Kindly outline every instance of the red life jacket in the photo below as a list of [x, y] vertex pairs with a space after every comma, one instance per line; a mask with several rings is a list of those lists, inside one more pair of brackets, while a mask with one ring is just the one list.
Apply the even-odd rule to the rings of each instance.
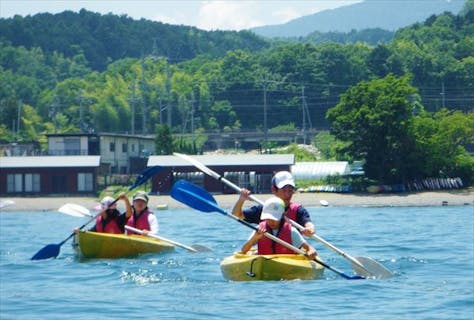
[[294, 221], [296, 221], [297, 217], [297, 213], [298, 209], [301, 205], [302, 204], [296, 203], [291, 202], [286, 212], [285, 213], [287, 217]]
[[[258, 254], [296, 254], [293, 250], [289, 249], [282, 245], [264, 236], [258, 242]], [[286, 242], [292, 245], [291, 234], [291, 225], [285, 221], [284, 221], [277, 235], [277, 237]], [[270, 228], [266, 225], [266, 221], [262, 221], [259, 225], [259, 227], [265, 227], [266, 230], [271, 232]]]
[[119, 234], [123, 234], [123, 232], [120, 228], [117, 222], [117, 218], [113, 218], [108, 220], [102, 219], [102, 215], [99, 215], [96, 219], [96, 224], [95, 226], [96, 232], [106, 233]]
[[[128, 225], [135, 228], [142, 230], [150, 230], [150, 225], [148, 219], [148, 215], [152, 214], [147, 207], [145, 210], [137, 215], [136, 213], [133, 213], [131, 217], [128, 219], [127, 224]], [[131, 234], [134, 232], [127, 231], [127, 234]]]

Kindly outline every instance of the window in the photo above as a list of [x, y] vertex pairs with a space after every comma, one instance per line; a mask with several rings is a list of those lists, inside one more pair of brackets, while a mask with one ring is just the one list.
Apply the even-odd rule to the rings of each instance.
[[23, 175], [21, 174], [8, 174], [7, 177], [7, 192], [11, 193], [18, 192], [22, 192], [23, 190], [23, 185], [22, 181], [23, 179]]
[[81, 154], [80, 145], [80, 138], [64, 138], [65, 154], [66, 155], [77, 155]]
[[93, 174], [91, 173], [78, 173], [78, 179], [77, 183], [78, 187], [78, 191], [93, 191], [94, 184], [93, 183]]
[[122, 145], [122, 151], [123, 153], [127, 153], [127, 148], [128, 150], [127, 146], [126, 142], [125, 144], [124, 142]]
[[25, 192], [39, 192], [40, 190], [40, 174], [25, 174]]
[[109, 151], [114, 152], [115, 150], [115, 143], [114, 142], [110, 142], [109, 147]]

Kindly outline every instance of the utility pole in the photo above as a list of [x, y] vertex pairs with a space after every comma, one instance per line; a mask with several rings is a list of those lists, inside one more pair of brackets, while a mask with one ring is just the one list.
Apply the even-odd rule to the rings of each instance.
[[263, 95], [264, 113], [264, 141], [266, 145], [268, 140], [268, 136], [267, 117], [267, 82], [265, 82], [263, 86]]
[[134, 135], [135, 133], [135, 111], [136, 93], [136, 80], [135, 75], [133, 79], [132, 90], [132, 96], [130, 100], [131, 104], [131, 134]]
[[279, 85], [285, 81], [285, 77], [281, 78], [278, 74], [273, 74], [266, 70], [263, 70], [260, 75], [258, 82], [262, 87], [263, 91], [263, 100], [264, 122], [264, 142], [267, 146], [268, 138], [268, 134], [267, 113], [267, 108], [268, 110], [267, 101], [267, 91], [275, 88]]
[[445, 108], [445, 90], [444, 81], [442, 81], [442, 89], [441, 93], [442, 99], [442, 107]]
[[309, 129], [312, 129], [312, 124], [305, 96], [305, 88], [306, 87], [302, 86], [302, 94], [301, 98], [302, 102], [302, 114], [303, 122], [302, 126], [303, 136], [303, 143], [306, 144], [307, 134], [307, 128], [306, 123], [310, 124], [309, 125]]
[[142, 104], [142, 132], [144, 135], [147, 134], [147, 128], [146, 121], [148, 117], [147, 112], [148, 114], [147, 108], [146, 93], [147, 89], [147, 85], [145, 77], [145, 68], [144, 57], [142, 60], [142, 73], [141, 84]]
[[168, 59], [166, 58], [165, 57], [166, 67], [166, 94], [167, 100], [166, 98], [167, 104], [166, 108], [167, 110], [167, 124], [170, 129], [172, 128], [172, 115], [171, 96], [171, 76]]
[[190, 102], [191, 106], [191, 127], [192, 139], [194, 142], [194, 113], [195, 109], [194, 105], [195, 101], [194, 91], [192, 91], [191, 94], [191, 98]]
[[305, 88], [306, 87], [302, 86], [301, 91], [302, 109], [302, 126], [303, 140], [303, 144], [306, 144], [306, 121], [305, 98], [305, 94], [304, 92]]
[[19, 100], [18, 102], [17, 119], [16, 134], [16, 138], [17, 142], [19, 140], [20, 128], [20, 121], [22, 105], [22, 100]]
[[57, 94], [55, 94], [53, 98], [53, 100], [49, 108], [48, 116], [51, 118], [52, 118], [54, 129], [54, 133], [57, 133], [57, 124], [56, 115], [58, 112], [59, 107], [60, 109], [60, 103], [58, 102], [58, 98], [59, 99]]

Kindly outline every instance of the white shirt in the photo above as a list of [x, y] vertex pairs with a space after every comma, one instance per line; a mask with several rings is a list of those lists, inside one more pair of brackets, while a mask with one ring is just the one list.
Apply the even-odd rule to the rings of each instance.
[[150, 226], [150, 230], [149, 233], [152, 234], [158, 234], [159, 228], [158, 220], [154, 214], [149, 214], [148, 217], [148, 221]]

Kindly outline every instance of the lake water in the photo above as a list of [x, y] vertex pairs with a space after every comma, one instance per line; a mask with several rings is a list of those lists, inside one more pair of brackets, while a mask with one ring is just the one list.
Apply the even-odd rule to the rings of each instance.
[[[320, 236], [353, 256], [368, 256], [380, 262], [395, 273], [395, 277], [382, 280], [346, 280], [327, 269], [323, 279], [310, 281], [238, 282], [226, 281], [220, 274], [219, 261], [240, 248], [252, 230], [219, 213], [203, 213], [192, 210], [174, 209], [155, 212], [160, 221], [160, 235], [188, 245], [199, 244], [212, 248], [213, 252], [191, 253], [178, 247], [175, 253], [147, 255], [135, 259], [99, 260], [78, 261], [69, 242], [63, 245], [57, 259], [30, 261], [31, 256], [45, 245], [62, 241], [71, 233], [73, 227], [81, 225], [88, 219], [70, 217], [56, 212], [1, 212], [0, 219], [0, 319], [273, 319], [474, 319], [474, 206], [441, 207], [342, 207], [308, 208], [317, 227]], [[310, 240], [328, 264], [352, 275], [350, 264], [342, 257], [317, 242]]]

